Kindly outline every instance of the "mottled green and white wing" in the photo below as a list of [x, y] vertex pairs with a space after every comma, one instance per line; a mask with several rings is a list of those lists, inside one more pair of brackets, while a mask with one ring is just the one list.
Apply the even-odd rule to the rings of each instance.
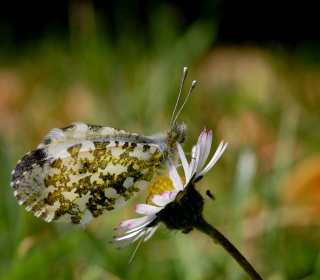
[[153, 139], [113, 128], [93, 126], [78, 123], [64, 129], [53, 129], [35, 151], [30, 152], [21, 159], [12, 173], [12, 180], [11, 185], [20, 205], [24, 205], [28, 211], [32, 211], [37, 216], [48, 222], [53, 220], [77, 224], [84, 226], [94, 218], [123, 204], [142, 188], [150, 183], [155, 174], [164, 163], [167, 157], [166, 153], [167, 143], [163, 147]]

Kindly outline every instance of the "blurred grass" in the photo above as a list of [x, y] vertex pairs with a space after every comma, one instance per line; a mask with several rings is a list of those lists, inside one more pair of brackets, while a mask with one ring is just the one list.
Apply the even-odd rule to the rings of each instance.
[[118, 26], [118, 40], [113, 44], [97, 30], [88, 36], [72, 29], [70, 42], [48, 37], [38, 42], [31, 43], [13, 54], [1, 49], [0, 88], [0, 264], [0, 279], [217, 279], [247, 279], [239, 267], [224, 251], [198, 232], [187, 235], [177, 234], [173, 235], [165, 229], [159, 230], [151, 240], [141, 245], [132, 263], [127, 265], [136, 245], [131, 246], [122, 251], [114, 250], [115, 246], [108, 243], [114, 234], [113, 229], [120, 221], [138, 216], [133, 212], [135, 204], [144, 200], [142, 194], [122, 208], [96, 220], [82, 232], [69, 225], [49, 224], [35, 217], [18, 205], [10, 187], [10, 174], [17, 160], [38, 144], [51, 128], [66, 126], [76, 121], [115, 127], [146, 135], [168, 128], [180, 83], [183, 67], [188, 66], [190, 71], [185, 87], [189, 87], [193, 78], [198, 80], [197, 88], [179, 117], [189, 125], [190, 136], [185, 145], [186, 150], [190, 150], [204, 126], [214, 131], [214, 146], [222, 139], [229, 141], [228, 149], [202, 183], [203, 193], [210, 188], [217, 198], [215, 202], [207, 200], [205, 217], [234, 243], [265, 279], [320, 279], [319, 233], [320, 211], [320, 168], [318, 161], [312, 161], [311, 168], [303, 167], [314, 157], [319, 156], [319, 128], [320, 70], [310, 58], [305, 59], [305, 53], [291, 55], [282, 50], [226, 46], [210, 50], [216, 31], [208, 28], [205, 22], [197, 21], [183, 33], [179, 30], [178, 18], [175, 12], [164, 6], [151, 16], [152, 41], [133, 27], [128, 30], [129, 23]]

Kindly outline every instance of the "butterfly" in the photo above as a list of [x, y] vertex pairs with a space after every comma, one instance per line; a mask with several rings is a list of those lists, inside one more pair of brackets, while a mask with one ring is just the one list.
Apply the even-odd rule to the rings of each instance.
[[122, 205], [141, 189], [150, 184], [157, 174], [173, 163], [176, 150], [176, 142], [183, 143], [188, 133], [186, 124], [177, 122], [177, 118], [188, 99], [197, 82], [193, 82], [185, 101], [176, 115], [175, 114], [187, 73], [187, 68], [185, 67], [178, 97], [173, 113], [169, 132], [161, 135], [157, 134], [150, 137], [114, 128], [76, 123], [62, 129], [54, 128], [37, 147], [36, 149], [27, 153], [23, 158], [19, 160], [15, 168], [12, 172], [12, 180], [11, 185], [20, 205], [24, 205], [27, 211], [32, 211], [34, 215], [48, 222], [55, 221], [70, 223], [82, 226], [86, 225], [93, 219]]

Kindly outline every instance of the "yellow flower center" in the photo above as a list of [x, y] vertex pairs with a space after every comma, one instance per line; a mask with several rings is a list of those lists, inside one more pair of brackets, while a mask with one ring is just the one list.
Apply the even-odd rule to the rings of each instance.
[[167, 175], [165, 176], [157, 175], [156, 180], [154, 184], [150, 184], [147, 191], [147, 203], [153, 204], [151, 200], [151, 198], [155, 195], [160, 195], [164, 192], [174, 190], [174, 187], [172, 182], [169, 176]]

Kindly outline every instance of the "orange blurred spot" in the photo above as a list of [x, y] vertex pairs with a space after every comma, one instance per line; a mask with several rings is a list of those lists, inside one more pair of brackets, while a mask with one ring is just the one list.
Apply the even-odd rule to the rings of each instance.
[[282, 195], [283, 205], [283, 223], [291, 225], [306, 225], [318, 224], [320, 221], [320, 155], [311, 157], [304, 160], [296, 166], [288, 176], [284, 186]]

